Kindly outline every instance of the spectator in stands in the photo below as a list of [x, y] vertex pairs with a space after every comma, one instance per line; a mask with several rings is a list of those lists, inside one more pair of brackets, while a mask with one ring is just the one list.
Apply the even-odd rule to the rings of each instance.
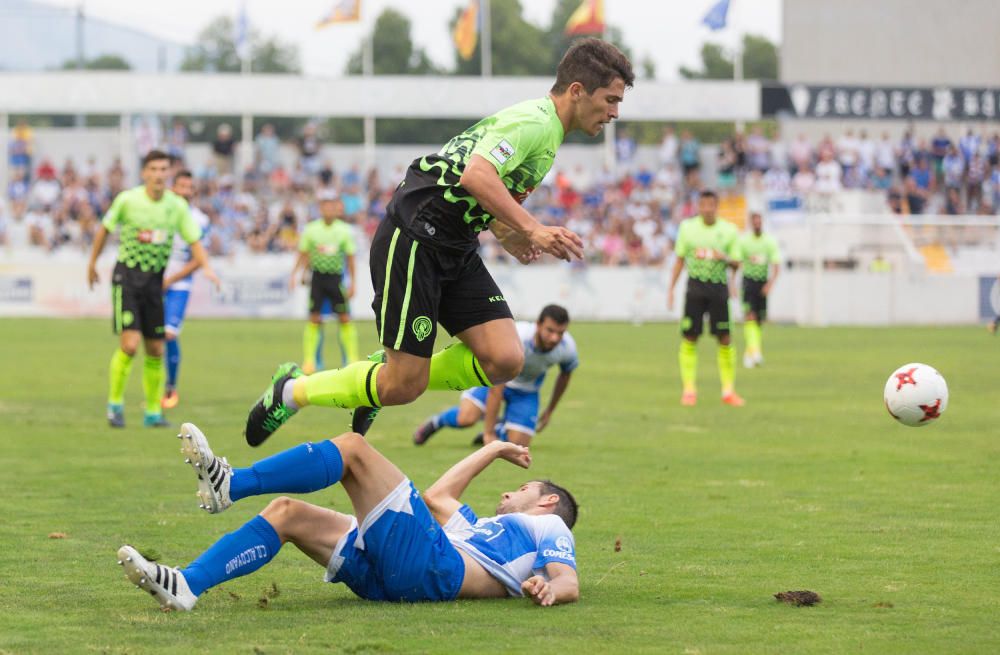
[[876, 191], [888, 191], [892, 185], [892, 175], [888, 169], [879, 167], [874, 172], [870, 178], [870, 188]]
[[789, 153], [794, 174], [802, 170], [811, 168], [813, 155], [812, 152], [812, 147], [808, 139], [804, 133], [800, 133], [789, 147]]
[[314, 175], [319, 171], [320, 165], [319, 155], [322, 147], [322, 143], [318, 133], [318, 126], [311, 121], [306, 123], [300, 136], [297, 142], [302, 169], [309, 175]]
[[693, 171], [697, 170], [700, 166], [700, 143], [697, 141], [689, 130], [683, 130], [680, 141], [680, 157], [681, 165], [685, 178]]
[[963, 158], [966, 163], [970, 162], [974, 155], [978, 153], [981, 140], [970, 127], [965, 135], [959, 141], [959, 150]]
[[942, 171], [945, 188], [960, 188], [964, 179], [965, 167], [965, 163], [958, 149], [955, 145], [950, 145], [942, 162]]
[[820, 161], [817, 165], [815, 172], [816, 177], [815, 192], [828, 196], [838, 192], [842, 189], [842, 181], [843, 173], [840, 163], [834, 158], [833, 153], [830, 149], [825, 149], [822, 153]]
[[935, 134], [931, 142], [931, 156], [932, 166], [937, 183], [943, 183], [943, 161], [952, 145], [952, 141], [948, 136], [944, 128], [940, 127]]
[[960, 190], [954, 187], [949, 187], [946, 191], [946, 197], [944, 213], [947, 215], [959, 215], [965, 213]]
[[928, 192], [918, 187], [913, 176], [906, 176], [904, 183], [904, 213], [916, 215], [923, 214], [925, 209], [928, 197]]
[[912, 129], [907, 129], [904, 133], [901, 139], [896, 153], [899, 171], [901, 178], [907, 178], [909, 174], [915, 159], [916, 144], [914, 140]]
[[747, 166], [750, 171], [757, 171], [762, 173], [770, 167], [770, 145], [767, 139], [764, 135], [762, 126], [753, 126], [750, 136], [746, 139], [746, 160]]
[[970, 211], [977, 211], [982, 200], [983, 194], [983, 185], [987, 178], [988, 169], [986, 160], [976, 151], [968, 162], [966, 178], [966, 191], [967, 205]]
[[23, 175], [25, 182], [30, 182], [30, 178], [32, 166], [32, 160], [34, 149], [34, 132], [25, 119], [19, 119], [12, 131], [9, 144], [9, 164], [12, 169], [20, 169], [24, 171]]
[[185, 158], [186, 148], [188, 137], [188, 132], [186, 127], [180, 119], [174, 119], [171, 127], [166, 136], [166, 152], [174, 159], [183, 162]]
[[617, 162], [621, 165], [627, 167], [631, 165], [635, 156], [637, 145], [635, 140], [624, 125], [616, 127], [615, 149]]
[[929, 156], [922, 154], [916, 160], [911, 174], [917, 187], [928, 194], [933, 193], [936, 186], [934, 177], [929, 160]]
[[866, 130], [862, 129], [860, 132], [858, 142], [858, 161], [859, 165], [863, 170], [863, 175], [866, 177], [872, 174], [876, 167], [876, 159], [877, 147], [874, 141], [871, 139]]
[[737, 157], [734, 146], [733, 139], [727, 139], [721, 144], [718, 162], [717, 163], [717, 187], [723, 195], [728, 194], [736, 186], [737, 178], [736, 170], [737, 168]]
[[679, 162], [679, 149], [680, 145], [674, 126], [667, 126], [664, 130], [659, 151], [659, 161], [662, 168], [676, 167]]
[[231, 126], [227, 123], [222, 123], [217, 127], [216, 136], [212, 143], [212, 148], [215, 174], [220, 177], [234, 174], [234, 168], [235, 140]]
[[844, 134], [837, 143], [837, 158], [841, 166], [844, 177], [851, 177], [854, 169], [858, 166], [859, 160], [860, 141], [856, 137], [852, 129], [847, 129]]
[[875, 158], [876, 166], [887, 170], [891, 174], [895, 173], [897, 166], [894, 146], [892, 144], [889, 132], [884, 131], [876, 147], [876, 153]]

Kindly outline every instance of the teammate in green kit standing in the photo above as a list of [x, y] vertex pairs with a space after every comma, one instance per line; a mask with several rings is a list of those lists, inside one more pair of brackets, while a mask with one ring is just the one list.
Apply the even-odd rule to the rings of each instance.
[[698, 203], [699, 215], [686, 220], [681, 224], [675, 248], [676, 258], [669, 285], [668, 308], [672, 310], [674, 306], [674, 290], [682, 270], [686, 265], [688, 276], [684, 314], [681, 323], [682, 336], [679, 354], [679, 363], [683, 388], [681, 404], [691, 406], [697, 403], [697, 341], [703, 330], [704, 314], [709, 314], [710, 331], [718, 340], [717, 360], [722, 392], [722, 403], [740, 407], [746, 403], [735, 391], [736, 352], [731, 343], [729, 307], [729, 271], [739, 266], [735, 258], [738, 230], [733, 224], [717, 219], [718, 198], [714, 192], [706, 190], [701, 192]]
[[[350, 226], [343, 219], [343, 203], [332, 190], [320, 195], [319, 204], [321, 218], [308, 223], [301, 235], [298, 248], [299, 254], [291, 274], [289, 286], [293, 291], [299, 280], [299, 272], [307, 267], [311, 270], [309, 318], [303, 337], [303, 372], [310, 374], [316, 371], [317, 350], [320, 340], [323, 304], [329, 300], [332, 311], [339, 316], [339, 339], [345, 363], [358, 361], [358, 340], [356, 328], [351, 321], [349, 301], [354, 295], [356, 243]], [[349, 284], [344, 286], [344, 274], [346, 270]]]
[[[95, 264], [105, 245], [108, 234], [120, 228], [120, 242], [117, 261], [112, 278], [113, 331], [120, 336], [119, 347], [112, 356], [109, 371], [108, 422], [113, 427], [125, 427], [123, 405], [125, 388], [141, 337], [144, 341], [143, 387], [145, 395], [144, 426], [161, 427], [169, 425], [163, 416], [161, 406], [165, 377], [163, 358], [165, 335], [163, 289], [201, 268], [210, 269], [206, 252], [200, 243], [201, 232], [184, 199], [166, 188], [170, 157], [162, 151], [152, 150], [142, 160], [142, 185], [122, 192], [115, 198], [96, 234], [88, 267], [88, 282], [91, 289], [100, 280]], [[191, 261], [164, 280], [164, 270], [171, 254], [176, 232], [191, 246]]]
[[[282, 365], [248, 416], [245, 434], [249, 444], [259, 445], [301, 408], [310, 405], [353, 408], [352, 430], [364, 435], [380, 407], [410, 403], [427, 389], [460, 390], [508, 382], [520, 372], [524, 359], [522, 345], [506, 300], [477, 253], [479, 232], [490, 228], [505, 249], [523, 263], [529, 263], [545, 252], [565, 260], [582, 256], [582, 240], [566, 228], [542, 225], [519, 204], [544, 179], [566, 134], [579, 130], [593, 137], [618, 116], [618, 107], [635, 78], [629, 61], [616, 47], [602, 40], [592, 38], [575, 41], [558, 65], [555, 83], [546, 96], [516, 104], [482, 120], [448, 142], [439, 152], [413, 161], [387, 207], [387, 215], [374, 235], [369, 261], [375, 297], [373, 305], [380, 341], [385, 350], [362, 362], [304, 377], [296, 365]], [[438, 323], [459, 341], [438, 352], [433, 352]]]
[[741, 236], [737, 244], [738, 257], [742, 264], [745, 350], [743, 359], [744, 367], [749, 368], [763, 364], [761, 327], [766, 319], [768, 297], [780, 270], [781, 256], [777, 241], [769, 234], [764, 234], [762, 228], [762, 217], [760, 213], [755, 212], [750, 215], [751, 232]]

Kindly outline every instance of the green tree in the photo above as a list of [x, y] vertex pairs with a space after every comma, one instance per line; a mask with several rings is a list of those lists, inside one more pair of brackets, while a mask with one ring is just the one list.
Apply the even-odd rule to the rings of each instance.
[[[763, 36], [745, 34], [743, 38], [743, 79], [772, 80], [778, 79], [778, 55], [776, 45]], [[734, 74], [733, 58], [718, 43], [704, 43], [701, 50], [702, 67], [698, 71], [682, 65], [679, 69], [680, 75], [686, 79], [732, 79]]]
[[[234, 37], [234, 23], [230, 16], [221, 16], [214, 19], [199, 33], [195, 45], [187, 51], [180, 67], [182, 71], [223, 72], [235, 73], [241, 71], [241, 61], [237, 53]], [[262, 73], [300, 73], [298, 49], [294, 44], [284, 43], [274, 38], [264, 38], [257, 30], [251, 29], [249, 35], [252, 66], [252, 71]]]
[[[83, 62], [83, 69], [88, 70], [131, 70], [131, 66], [128, 61], [119, 55], [111, 54], [103, 54]], [[77, 63], [75, 59], [69, 59], [64, 62], [61, 68], [64, 70], [73, 70], [77, 68]]]
[[[553, 72], [552, 59], [547, 43], [545, 30], [524, 19], [520, 0], [490, 2], [491, 47], [492, 75], [511, 76], [549, 75]], [[481, 49], [482, 41], [480, 37], [470, 60], [463, 60], [455, 50], [455, 75], [481, 75]], [[462, 11], [459, 7], [449, 23], [449, 35], [453, 31]]]
[[[411, 22], [407, 16], [393, 9], [385, 9], [376, 20], [372, 34], [373, 48], [373, 72], [377, 75], [419, 75], [434, 74], [439, 72], [423, 49], [414, 47], [411, 32]], [[350, 56], [346, 69], [347, 74], [356, 75], [363, 73], [363, 44]]]

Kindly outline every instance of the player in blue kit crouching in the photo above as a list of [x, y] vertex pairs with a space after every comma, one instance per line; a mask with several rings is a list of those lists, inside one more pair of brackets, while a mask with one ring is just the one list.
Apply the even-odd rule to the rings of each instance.
[[572, 527], [576, 522], [577, 505], [568, 491], [550, 482], [535, 479], [501, 495], [495, 516], [480, 518], [458, 499], [472, 480], [498, 457], [525, 468], [532, 463], [528, 448], [497, 440], [458, 462], [421, 496], [406, 476], [358, 434], [349, 432], [329, 441], [302, 444], [244, 468], [232, 468], [225, 459], [214, 455], [203, 433], [189, 422], [181, 427], [182, 451], [197, 474], [202, 508], [217, 514], [241, 499], [262, 494], [314, 492], [340, 482], [353, 504], [353, 516], [282, 496], [270, 503], [258, 516], [222, 538], [185, 568], [172, 568], [147, 560], [128, 544], [118, 550], [119, 562], [132, 582], [155, 597], [163, 609], [191, 610], [204, 590], [259, 569], [271, 560], [287, 541], [326, 569], [326, 581], [343, 583], [363, 599], [389, 601], [447, 601], [462, 598], [529, 597], [540, 606], [577, 601], [579, 592]]

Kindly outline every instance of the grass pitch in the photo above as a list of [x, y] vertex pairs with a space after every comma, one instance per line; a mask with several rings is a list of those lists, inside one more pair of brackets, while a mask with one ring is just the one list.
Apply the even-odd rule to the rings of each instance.
[[[978, 328], [804, 329], [769, 326], [765, 331], [766, 367], [738, 373], [737, 384], [749, 404], [740, 410], [718, 404], [714, 346], [701, 342], [701, 402], [695, 409], [679, 407], [675, 325], [573, 325], [583, 361], [549, 429], [536, 439], [532, 473], [498, 462], [471, 486], [466, 499], [482, 513], [494, 507], [497, 495], [531, 476], [549, 477], [571, 488], [583, 505], [576, 535], [583, 599], [576, 605], [541, 610], [522, 600], [396, 605], [364, 602], [342, 587], [322, 583], [323, 570], [289, 546], [264, 570], [209, 591], [191, 614], [162, 614], [153, 599], [129, 585], [115, 562], [115, 549], [126, 542], [159, 554], [163, 564], [183, 564], [261, 509], [269, 498], [247, 499], [219, 517], [198, 511], [193, 474], [182, 461], [174, 431], [141, 428], [141, 362], [136, 362], [127, 397], [127, 430], [111, 431], [103, 421], [107, 361], [115, 344], [104, 321], [3, 320], [0, 324], [4, 375], [0, 380], [0, 490], [6, 507], [0, 529], [0, 652], [7, 653], [465, 653], [481, 651], [539, 653], [988, 653], [1000, 651], [1000, 481], [1000, 343]], [[240, 433], [246, 412], [278, 363], [299, 356], [301, 323], [192, 321], [185, 327], [180, 407], [168, 416], [176, 423], [189, 419], [205, 429], [217, 451], [239, 466], [304, 440], [333, 436], [347, 429], [348, 412], [318, 408], [305, 411], [258, 450], [247, 448]], [[430, 392], [412, 406], [384, 410], [370, 434], [372, 442], [424, 488], [467, 451], [472, 431], [441, 432], [424, 448], [412, 447], [409, 436], [421, 419], [457, 401], [457, 394]], [[914, 359], [936, 366], [951, 385], [951, 406], [938, 424], [918, 430], [896, 425], [882, 407], [881, 388], [892, 369]], [[772, 593], [806, 588], [822, 594], [823, 603], [802, 609], [775, 602]], [[350, 511], [344, 492], [336, 487], [310, 495], [309, 500]], [[364, 347], [375, 347], [371, 324], [360, 326]]]

